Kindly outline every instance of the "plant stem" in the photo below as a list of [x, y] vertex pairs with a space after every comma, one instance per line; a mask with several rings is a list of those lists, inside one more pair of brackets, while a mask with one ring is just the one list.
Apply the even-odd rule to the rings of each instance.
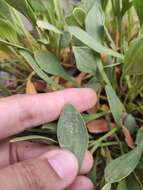
[[108, 142], [100, 144], [100, 147], [104, 147], [111, 146], [119, 145], [119, 143], [115, 141], [111, 142]]
[[95, 141], [91, 144], [93, 147], [90, 151], [91, 151], [92, 155], [100, 145], [102, 141], [106, 140], [108, 137], [114, 134], [118, 131], [118, 128], [115, 128], [113, 129], [103, 136], [97, 140]]

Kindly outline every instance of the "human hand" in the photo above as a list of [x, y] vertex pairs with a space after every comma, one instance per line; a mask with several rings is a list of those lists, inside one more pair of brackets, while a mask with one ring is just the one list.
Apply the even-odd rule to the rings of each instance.
[[0, 140], [4, 140], [0, 144], [0, 189], [9, 190], [61, 190], [65, 189], [70, 190], [94, 190], [92, 183], [88, 178], [84, 176], [92, 167], [93, 161], [91, 154], [88, 151], [86, 154], [80, 171], [78, 174], [78, 165], [77, 160], [73, 154], [68, 151], [55, 147], [36, 144], [28, 142], [20, 142], [11, 144], [6, 140], [10, 136], [31, 127], [39, 125], [57, 119], [65, 103], [70, 103], [74, 105], [80, 112], [84, 111], [90, 108], [95, 105], [96, 101], [96, 94], [90, 89], [70, 89], [47, 94], [29, 95], [18, 95], [11, 97], [4, 98], [0, 99]]

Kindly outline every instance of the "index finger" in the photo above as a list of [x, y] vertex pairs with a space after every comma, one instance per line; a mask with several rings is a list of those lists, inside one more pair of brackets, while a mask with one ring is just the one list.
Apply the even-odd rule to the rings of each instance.
[[97, 98], [95, 92], [92, 90], [87, 88], [83, 88], [81, 89], [70, 89], [49, 93], [44, 94], [28, 95], [21, 95], [10, 97], [4, 98], [0, 100], [0, 139], [2, 139], [22, 131], [30, 127], [38, 126], [39, 125], [45, 123], [50, 122], [58, 118], [59, 115], [64, 105], [64, 104], [69, 103], [73, 104], [80, 112], [84, 111], [94, 106], [96, 102]]

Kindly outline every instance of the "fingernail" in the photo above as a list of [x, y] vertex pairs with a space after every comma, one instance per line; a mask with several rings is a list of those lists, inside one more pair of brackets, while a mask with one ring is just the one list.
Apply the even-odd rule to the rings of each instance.
[[61, 179], [66, 179], [67, 177], [67, 179], [76, 177], [78, 170], [78, 164], [76, 159], [74, 155], [71, 153], [67, 151], [61, 150], [56, 150], [58, 151], [54, 150], [56, 151], [51, 151], [48, 153], [47, 154], [48, 161], [51, 166], [56, 173]]

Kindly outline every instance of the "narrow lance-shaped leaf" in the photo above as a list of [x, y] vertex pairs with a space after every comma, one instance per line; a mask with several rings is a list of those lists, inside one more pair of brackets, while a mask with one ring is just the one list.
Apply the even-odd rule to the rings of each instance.
[[138, 146], [133, 150], [127, 153], [112, 161], [108, 164], [105, 170], [105, 178], [107, 182], [112, 183], [118, 182], [130, 175], [134, 170], [139, 162], [143, 152], [143, 146], [142, 144]]
[[38, 20], [37, 23], [38, 27], [43, 29], [47, 30], [60, 34], [62, 33], [58, 28], [51, 24], [47, 21]]
[[24, 15], [30, 20], [33, 25], [36, 25], [36, 18], [34, 13], [31, 7], [28, 2], [28, 0], [4, 0], [13, 7]]
[[142, 57], [143, 53], [143, 36], [140, 36], [138, 39], [133, 42], [132, 43], [128, 51], [126, 52], [125, 57], [125, 62], [123, 70], [123, 74], [126, 75], [138, 75], [143, 74], [143, 55]]
[[143, 10], [142, 12], [143, 8], [143, 1], [141, 0], [133, 0], [133, 3], [139, 17], [140, 23], [142, 26], [143, 22]]
[[0, 0], [0, 10], [1, 8], [0, 13], [0, 17], [5, 18], [11, 19], [11, 14], [9, 6], [4, 0]]
[[98, 112], [100, 113], [86, 114], [82, 114], [83, 120], [84, 118], [85, 123], [88, 123], [94, 120], [101, 118], [106, 115], [110, 113], [108, 112]]
[[25, 47], [20, 44], [20, 45], [14, 42], [7, 42], [9, 41], [2, 39], [0, 36], [0, 43], [6, 46], [15, 47], [13, 48], [21, 49], [27, 51], [28, 51]]
[[17, 43], [18, 41], [16, 32], [12, 24], [8, 21], [4, 19], [0, 19], [0, 37], [5, 40], [7, 40], [11, 42]]
[[58, 0], [53, 0], [54, 7], [55, 9], [55, 13], [59, 21], [62, 21], [64, 18], [64, 12], [62, 8], [61, 2]]
[[95, 3], [94, 4], [88, 13], [86, 17], [85, 23], [86, 29], [86, 30], [90, 35], [94, 37], [94, 39], [98, 41], [98, 42], [102, 42], [104, 33], [104, 29], [105, 19], [104, 13], [102, 9], [101, 0], [95, 0]]
[[75, 26], [69, 26], [68, 28], [69, 32], [83, 43], [89, 47], [96, 52], [101, 53], [102, 53], [116, 57], [123, 58], [123, 56], [119, 53], [116, 52], [111, 49], [106, 47], [101, 44], [90, 35], [86, 32], [80, 28]]
[[10, 140], [11, 143], [23, 141], [34, 141], [35, 143], [35, 141], [40, 143], [49, 144], [50, 145], [51, 144], [55, 144], [58, 142], [50, 138], [44, 136], [38, 135], [26, 135], [28, 136], [16, 137]]
[[[102, 1], [98, 0], [95, 0], [93, 5], [92, 7], [89, 11], [86, 18], [85, 23], [87, 33], [90, 34], [102, 47], [103, 43], [104, 31], [105, 17], [104, 13], [102, 9]], [[110, 82], [104, 70], [103, 64], [101, 59], [100, 55], [96, 55], [96, 63], [100, 74], [105, 83], [110, 84]]]
[[80, 167], [81, 165], [86, 151], [88, 146], [88, 133], [83, 119], [79, 112], [71, 105], [70, 104], [66, 104], [63, 111], [61, 114], [58, 124], [57, 131], [57, 135], [60, 146], [69, 150], [74, 153], [77, 158], [79, 162]]
[[34, 11], [40, 12], [44, 11], [44, 13], [46, 9], [41, 2], [41, 0], [30, 0], [29, 3]]
[[113, 115], [115, 122], [120, 126], [122, 125], [122, 121], [123, 113], [127, 112], [126, 111], [124, 106], [121, 102], [116, 93], [112, 87], [113, 86], [108, 85], [107, 84], [105, 88], [107, 96], [111, 111]]

